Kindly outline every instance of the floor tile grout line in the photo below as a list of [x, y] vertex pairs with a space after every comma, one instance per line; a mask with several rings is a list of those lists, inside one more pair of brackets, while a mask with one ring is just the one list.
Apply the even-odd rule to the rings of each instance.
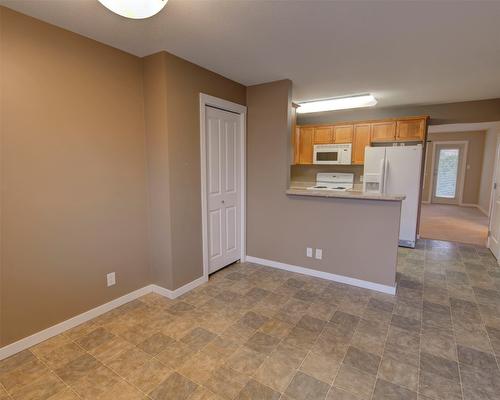
[[[110, 370], [114, 373], [124, 382], [131, 385], [141, 393], [145, 395], [147, 398], [151, 399], [151, 397], [140, 389], [131, 383], [129, 382], [116, 371], [105, 363], [97, 358], [91, 353], [84, 348], [78, 343], [74, 340], [70, 339], [71, 340], [87, 354], [92, 357], [104, 366]], [[135, 348], [138, 348], [135, 344], [131, 343]]]
[[[444, 274], [444, 286], [447, 291], [448, 304], [450, 301], [450, 283], [446, 273], [447, 269], [446, 265], [442, 260], [436, 263], [437, 268], [428, 269], [429, 262], [433, 260], [427, 258], [427, 253], [433, 250], [428, 248], [424, 252], [422, 275], [420, 274], [414, 276], [422, 276], [422, 296], [420, 300], [420, 309], [423, 314], [423, 303], [425, 300], [425, 289], [432, 285], [432, 274], [429, 278], [431, 282], [428, 282], [426, 278], [426, 272], [430, 273], [437, 271], [441, 274]], [[479, 315], [481, 319], [480, 325], [486, 332], [490, 349], [489, 353], [493, 349], [491, 336], [486, 329], [486, 322], [483, 309], [479, 309]], [[422, 316], [420, 319], [419, 346], [419, 365], [418, 374], [419, 376], [418, 381], [420, 382], [421, 379], [420, 374], [420, 363], [422, 347], [422, 341], [424, 326], [424, 320]], [[372, 397], [374, 396], [374, 392], [377, 380], [379, 379], [380, 371], [380, 366], [382, 362], [383, 354], [385, 352], [390, 326], [390, 322], [388, 328], [382, 352], [382, 357], [380, 358], [379, 365], [376, 376], [375, 384], [372, 390]], [[107, 366], [107, 363], [101, 361], [88, 351], [82, 349], [87, 353], [98, 360], [104, 365], [119, 376], [121, 380], [126, 382], [136, 389], [141, 393], [145, 393], [144, 392], [131, 383], [120, 374], [119, 374], [111, 368]], [[450, 308], [450, 316], [451, 320], [455, 350], [457, 352], [458, 343], [455, 328], [456, 323]], [[340, 371], [340, 369], [345, 360], [347, 354], [347, 350], [342, 359], [339, 369], [336, 373], [331, 383], [327, 392], [327, 396], [330, 393], [334, 386], [335, 381]], [[294, 374], [296, 374], [302, 367], [306, 359], [312, 352], [312, 348], [310, 348], [305, 355], [297, 368], [294, 368]], [[354, 337], [359, 330], [359, 320], [349, 342], [348, 348], [352, 345]], [[470, 277], [468, 270], [464, 270], [463, 267], [464, 259], [461, 253], [458, 253], [460, 258], [460, 264], [462, 265], [462, 269], [466, 274], [469, 279]], [[315, 344], [318, 340], [318, 339], [329, 323], [327, 320], [314, 341]], [[478, 298], [475, 292], [473, 294], [473, 299], [468, 300], [474, 302], [476, 306], [483, 304], [478, 302]], [[75, 338], [69, 340], [78, 345], [79, 344], [75, 342], [80, 338], [75, 336]], [[498, 367], [499, 360], [494, 351], [492, 353], [495, 358]], [[460, 373], [460, 381], [462, 396], [463, 398], [463, 388], [461, 380], [461, 370]], [[41, 360], [40, 361], [45, 365], [49, 371], [54, 372], [52, 369]], [[64, 384], [73, 392], [73, 388], [63, 381]], [[286, 396], [284, 392], [280, 394], [280, 398], [284, 398]], [[284, 338], [280, 338], [280, 342], [276, 346], [276, 347], [284, 341]], [[208, 345], [208, 343], [196, 352], [199, 352]], [[417, 393], [420, 394], [420, 385], [417, 388]], [[287, 296], [287, 301], [294, 297], [292, 296]], [[393, 310], [391, 315], [395, 315], [396, 309]], [[7, 391], [7, 395], [10, 399], [12, 396]], [[266, 355], [266, 359], [268, 359], [272, 353]], [[358, 311], [356, 314], [361, 320], [363, 317], [359, 317]], [[130, 342], [136, 348], [138, 347], [134, 343]], [[57, 378], [60, 380], [62, 379], [56, 374]], [[156, 359], [156, 356], [152, 356], [152, 359]], [[199, 386], [206, 388], [203, 384]], [[76, 393], [74, 394], [80, 398], [80, 396]], [[40, 357], [35, 355], [38, 360]], [[457, 360], [457, 363], [460, 367], [460, 364]], [[297, 326], [298, 322], [293, 325]], [[250, 374], [253, 378], [255, 375]], [[336, 311], [340, 311], [337, 307]], [[307, 311], [304, 315], [308, 315]], [[95, 325], [96, 329], [99, 325]], [[146, 393], [146, 397], [150, 398]], [[144, 304], [149, 305], [149, 302]], [[118, 334], [117, 337], [121, 337]], [[471, 346], [474, 348], [477, 346]], [[440, 301], [437, 302], [439, 305]], [[86, 335], [84, 334], [79, 337]], [[288, 388], [290, 381], [287, 386]]]
[[335, 381], [338, 376], [346, 358], [348, 350], [351, 345], [352, 341], [353, 338], [356, 333], [359, 326], [359, 320], [358, 323], [355, 328], [351, 338], [349, 342], [349, 344], [340, 364], [339, 368], [332, 382], [332, 384], [330, 387], [330, 388], [325, 397], [327, 397], [331, 390], [335, 388]]
[[372, 392], [370, 399], [373, 399], [375, 395], [375, 391], [377, 383], [379, 379], [380, 369], [382, 364], [383, 358], [385, 351], [389, 334], [390, 326], [390, 322], [392, 319], [392, 317], [396, 308], [396, 304], [394, 304], [393, 310], [391, 314], [391, 319], [387, 327], [387, 330], [381, 355], [377, 371], [375, 383]]
[[[473, 292], [475, 303], [478, 309], [480, 318], [481, 318], [481, 327], [485, 329], [484, 330], [488, 339], [488, 342], [490, 346], [491, 352], [491, 353], [495, 359], [497, 366], [497, 371], [500, 372], [500, 362], [494, 350], [493, 344], [491, 340], [490, 335], [486, 327], [485, 319], [482, 314], [481, 309], [479, 306], [481, 303], [479, 302], [475, 292], [473, 289]], [[460, 362], [458, 363], [459, 367], [459, 371], [461, 382], [462, 380], [462, 372], [460, 366]], [[465, 268], [465, 272], [470, 283], [470, 277], [468, 272]], [[458, 347], [457, 349], [457, 356], [458, 354]], [[482, 350], [477, 349], [477, 350], [482, 351]], [[472, 284], [471, 287], [472, 289]], [[462, 390], [463, 392], [463, 387]]]
[[[445, 274], [444, 274], [446, 286], [448, 301], [450, 304], [450, 317], [452, 326], [453, 336], [455, 347], [455, 353], [457, 362], [457, 366], [459, 374], [459, 381], [461, 392], [462, 399], [464, 399], [464, 392], [462, 379], [462, 375], [460, 367], [460, 364], [458, 356], [458, 344], [455, 330], [455, 326], [452, 309], [451, 308], [450, 295], [449, 291], [448, 278], [445, 271]], [[461, 255], [459, 250], [458, 249], [458, 253], [460, 257], [460, 261], [461, 263], [464, 267], [465, 269], [465, 266], [462, 255]]]
[[0, 387], [1, 389], [2, 387], [7, 395], [8, 399], [13, 399], [13, 398], [2, 383], [0, 381]]
[[80, 399], [82, 399], [82, 397], [66, 382], [46, 363], [35, 353], [30, 348], [29, 351], [33, 354], [35, 358], [43, 364], [47, 369], [50, 372], [59, 380], [65, 385], [67, 389], [68, 389], [72, 392]]

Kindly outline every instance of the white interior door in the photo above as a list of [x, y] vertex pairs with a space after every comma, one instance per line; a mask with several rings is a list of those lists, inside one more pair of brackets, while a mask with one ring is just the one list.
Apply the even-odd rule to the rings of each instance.
[[495, 164], [494, 179], [495, 181], [493, 189], [493, 198], [490, 221], [490, 234], [488, 240], [489, 247], [492, 252], [497, 259], [497, 261], [500, 257], [500, 190], [499, 186], [500, 180], [500, 146], [497, 146], [496, 165]]
[[464, 158], [465, 146], [462, 144], [439, 144], [435, 145], [432, 197], [432, 203], [449, 204], [460, 204], [460, 195], [462, 190], [463, 180], [463, 167], [465, 162]]
[[240, 229], [241, 219], [241, 206], [240, 179], [241, 159], [239, 150], [241, 137], [240, 118], [238, 114], [206, 106], [206, 167], [207, 174], [206, 178], [207, 198], [207, 213], [209, 273], [212, 273], [240, 259], [241, 239]]

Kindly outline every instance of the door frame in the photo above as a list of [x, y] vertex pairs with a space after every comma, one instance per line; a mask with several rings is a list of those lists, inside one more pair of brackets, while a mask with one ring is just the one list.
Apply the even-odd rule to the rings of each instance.
[[461, 167], [460, 176], [460, 182], [458, 182], [459, 188], [458, 205], [463, 205], [463, 195], [467, 162], [468, 150], [468, 141], [464, 140], [458, 140], [454, 141], [432, 141], [431, 144], [432, 163], [431, 164], [429, 190], [428, 202], [432, 204], [440, 204], [438, 203], [432, 203], [433, 194], [434, 190], [434, 171], [436, 159], [436, 147], [439, 145], [464, 145], [464, 149], [463, 162]]
[[211, 106], [222, 110], [239, 114], [240, 118], [240, 130], [241, 136], [239, 153], [241, 158], [240, 179], [240, 242], [240, 261], [245, 262], [246, 246], [246, 123], [247, 107], [236, 103], [205, 94], [200, 92], [199, 96], [200, 118], [200, 160], [201, 194], [202, 230], [203, 270], [203, 277], [208, 278], [209, 272], [208, 229], [208, 212], [207, 187], [206, 183], [207, 171], [206, 164], [207, 160], [206, 147], [206, 107]]
[[[500, 188], [494, 188], [496, 183], [498, 187], [499, 182], [496, 182], [496, 174], [499, 167], [500, 169], [500, 140], [497, 140], [495, 152], [494, 167], [492, 179], [492, 183], [490, 197], [490, 204], [488, 212], [489, 214], [488, 230], [487, 243], [487, 248], [491, 249], [491, 239], [490, 241], [491, 236], [493, 219], [493, 211], [495, 207], [495, 194], [496, 190], [500, 190]], [[496, 260], [500, 266], [500, 258]]]

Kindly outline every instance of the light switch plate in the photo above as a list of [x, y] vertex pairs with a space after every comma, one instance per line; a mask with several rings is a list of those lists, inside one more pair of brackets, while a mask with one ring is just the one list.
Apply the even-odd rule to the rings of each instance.
[[321, 260], [322, 258], [322, 249], [316, 249], [315, 252], [315, 258]]
[[107, 285], [108, 287], [112, 286], [116, 284], [116, 279], [115, 272], [114, 272], [107, 274]]
[[313, 254], [312, 249], [311, 247], [307, 247], [306, 252], [306, 256], [312, 258]]

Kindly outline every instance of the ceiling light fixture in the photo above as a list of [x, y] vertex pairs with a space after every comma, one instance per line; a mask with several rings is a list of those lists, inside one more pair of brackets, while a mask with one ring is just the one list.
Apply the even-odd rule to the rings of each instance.
[[168, 0], [98, 0], [101, 4], [113, 12], [124, 17], [134, 19], [143, 19], [151, 17], [161, 11], [165, 6]]
[[298, 113], [310, 113], [326, 111], [347, 109], [372, 106], [377, 104], [376, 98], [370, 94], [361, 94], [352, 96], [340, 97], [327, 99], [298, 103], [299, 107], [297, 110]]

